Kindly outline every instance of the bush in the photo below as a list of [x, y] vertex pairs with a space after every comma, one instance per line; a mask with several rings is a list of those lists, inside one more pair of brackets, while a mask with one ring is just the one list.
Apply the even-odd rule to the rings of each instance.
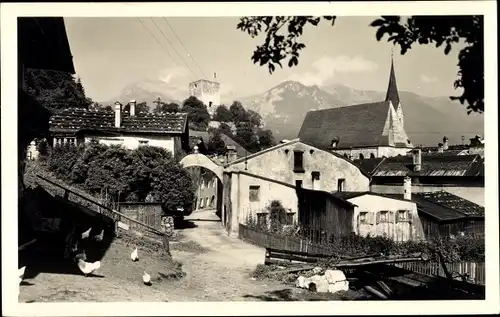
[[93, 142], [78, 146], [66, 145], [55, 146], [51, 152], [47, 164], [49, 170], [58, 178], [68, 183], [84, 189], [94, 195], [100, 195], [103, 191], [110, 195], [112, 201], [145, 201], [148, 196], [155, 201], [165, 202], [166, 211], [174, 211], [179, 207], [189, 210], [192, 206], [194, 195], [194, 186], [188, 173], [175, 161], [170, 152], [162, 148], [149, 146], [143, 146], [133, 150], [126, 149], [118, 145], [109, 146]]

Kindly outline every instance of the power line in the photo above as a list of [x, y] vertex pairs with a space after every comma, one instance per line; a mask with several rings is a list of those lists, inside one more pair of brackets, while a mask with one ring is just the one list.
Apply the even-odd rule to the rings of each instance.
[[[158, 40], [151, 31], [139, 17], [136, 18], [149, 33], [153, 38], [163, 49], [170, 57], [174, 63], [176, 65], [180, 68], [181, 68], [179, 65], [168, 51]], [[185, 74], [189, 81], [190, 80], [189, 75], [187, 72], [184, 72], [184, 76]]]
[[204, 76], [205, 80], [209, 78], [206, 76], [201, 68], [188, 50], [185, 46], [182, 41], [177, 34], [174, 29], [169, 22], [167, 18], [163, 17], [163, 18], [166, 22], [174, 35], [187, 53], [190, 58], [203, 76]]
[[181, 54], [178, 53], [174, 46], [165, 34], [152, 18], [148, 18], [152, 21], [156, 28], [160, 31], [163, 36], [171, 46], [176, 53], [180, 58], [195, 77], [195, 80], [198, 79], [196, 74], [186, 62], [183, 58]]

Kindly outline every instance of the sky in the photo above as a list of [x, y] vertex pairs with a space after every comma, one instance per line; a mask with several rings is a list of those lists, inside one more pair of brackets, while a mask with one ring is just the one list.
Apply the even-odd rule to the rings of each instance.
[[263, 37], [252, 39], [248, 34], [236, 29], [239, 17], [163, 17], [145, 18], [124, 17], [116, 18], [75, 17], [64, 18], [77, 74], [81, 79], [88, 96], [97, 101], [109, 101], [118, 96], [126, 86], [138, 82], [182, 100], [188, 97], [188, 82], [203, 78], [214, 79], [214, 72], [221, 85], [222, 103], [264, 92], [286, 80], [297, 80], [306, 85], [321, 85], [340, 84], [362, 90], [386, 91], [392, 51], [399, 90], [409, 91], [425, 96], [444, 96], [455, 95], [453, 83], [457, 75], [457, 65], [458, 47], [454, 47], [449, 55], [444, 55], [443, 48], [436, 48], [432, 45], [415, 46], [403, 56], [400, 51], [385, 39], [379, 42], [375, 38], [376, 28], [368, 26], [376, 17], [338, 17], [334, 27], [325, 20], [315, 27], [307, 26], [301, 39], [306, 45], [296, 67], [279, 69], [271, 75], [265, 66], [261, 67], [251, 61], [251, 57], [255, 47], [263, 42]]

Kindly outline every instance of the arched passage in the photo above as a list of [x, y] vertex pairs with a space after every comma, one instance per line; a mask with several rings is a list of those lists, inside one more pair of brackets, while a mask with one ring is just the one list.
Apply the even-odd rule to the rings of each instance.
[[222, 217], [223, 212], [222, 210], [224, 205], [223, 202], [224, 197], [223, 178], [223, 174], [224, 170], [223, 166], [219, 165], [203, 154], [197, 153], [186, 155], [179, 163], [185, 168], [192, 167], [201, 167], [206, 169], [212, 172], [217, 178], [216, 199], [216, 214], [220, 217]]

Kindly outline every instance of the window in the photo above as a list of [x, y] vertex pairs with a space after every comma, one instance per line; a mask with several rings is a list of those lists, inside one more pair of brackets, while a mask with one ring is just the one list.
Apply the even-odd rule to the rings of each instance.
[[209, 104], [209, 108], [212, 107], [212, 101], [210, 101]]
[[312, 179], [315, 180], [320, 180], [320, 172], [318, 171], [314, 171], [312, 172], [311, 173]]
[[359, 159], [362, 160], [364, 159], [364, 155], [360, 153], [359, 155]]
[[209, 197], [205, 197], [205, 206], [208, 207], [209, 207]]
[[139, 145], [142, 146], [148, 145], [149, 141], [150, 140], [139, 140]]
[[294, 172], [304, 172], [303, 161], [303, 152], [299, 151], [294, 151]]
[[296, 182], [296, 188], [302, 188], [302, 180], [296, 180], [295, 184]]
[[373, 153], [370, 153], [370, 158], [373, 158], [371, 159], [375, 158], [375, 155]]
[[250, 202], [256, 202], [260, 201], [260, 186], [253, 185], [249, 187], [249, 198]]
[[397, 215], [397, 222], [405, 222], [410, 221], [410, 214], [408, 210], [398, 210]]
[[76, 138], [70, 137], [71, 138], [67, 138], [67, 143], [71, 145], [76, 145]]
[[203, 202], [203, 198], [200, 198], [199, 205], [199, 207], [200, 209], [204, 207]]
[[257, 213], [257, 219], [258, 225], [263, 226], [267, 224], [267, 213]]
[[338, 192], [342, 192], [344, 189], [345, 179], [338, 179], [337, 186], [337, 190]]
[[385, 223], [389, 222], [389, 212], [387, 211], [380, 211], [377, 215], [377, 224], [381, 223]]
[[369, 218], [368, 220], [369, 213], [367, 212], [360, 212], [359, 215], [359, 223], [362, 224], [368, 224], [369, 222]]

